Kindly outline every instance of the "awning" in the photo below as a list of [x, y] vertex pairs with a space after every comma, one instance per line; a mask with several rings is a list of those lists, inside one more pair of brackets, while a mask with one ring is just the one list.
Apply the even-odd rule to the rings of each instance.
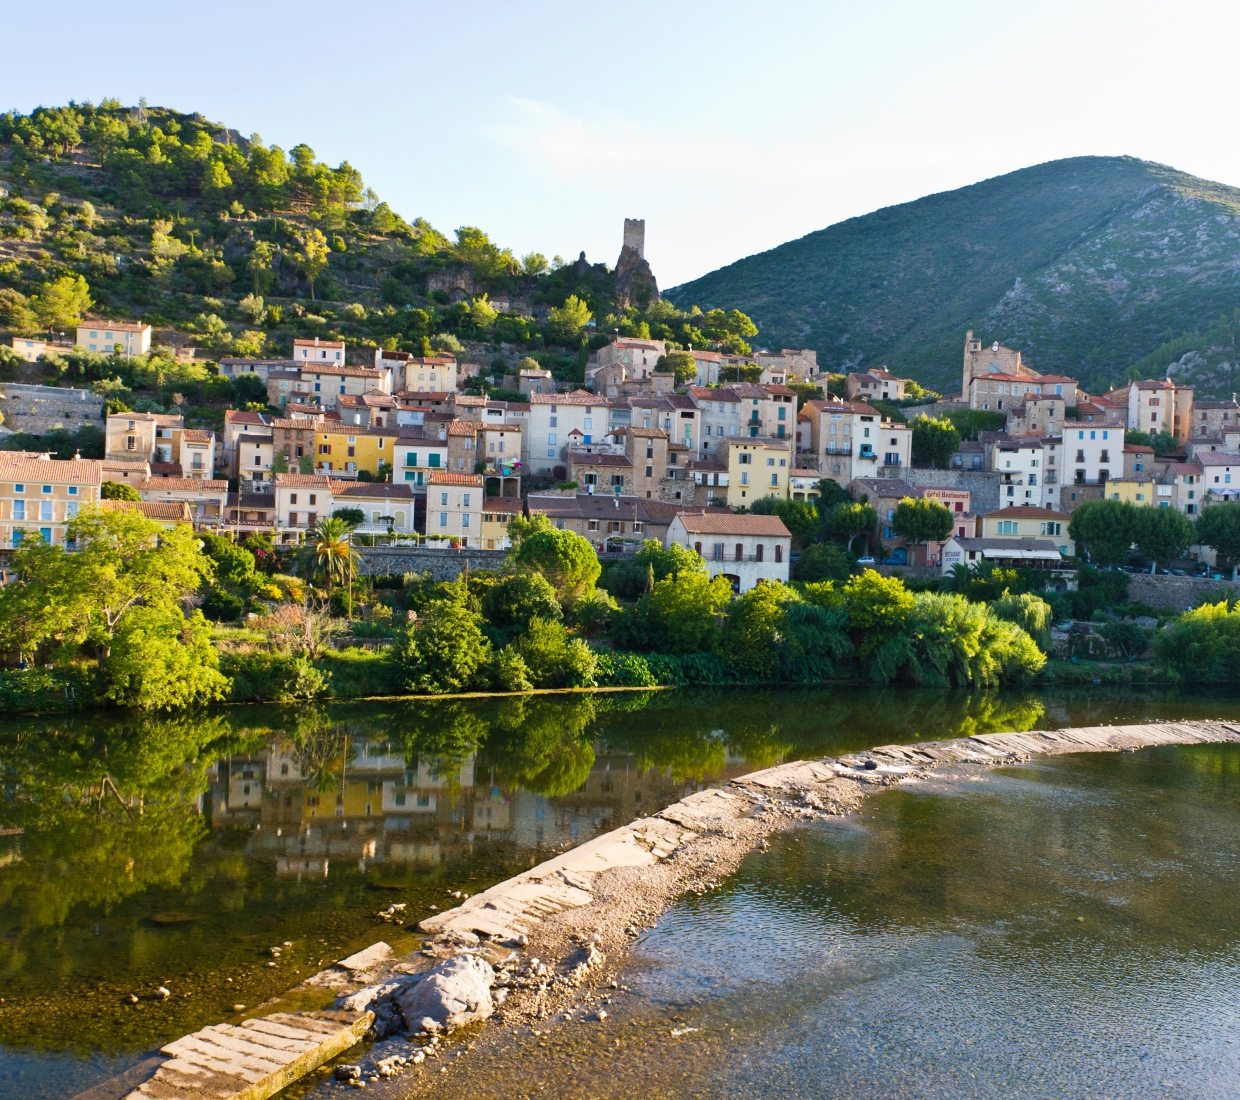
[[983, 549], [982, 554], [984, 558], [1006, 559], [1061, 560], [1062, 556], [1058, 550], [1037, 550], [1015, 547], [1002, 549], [994, 548]]

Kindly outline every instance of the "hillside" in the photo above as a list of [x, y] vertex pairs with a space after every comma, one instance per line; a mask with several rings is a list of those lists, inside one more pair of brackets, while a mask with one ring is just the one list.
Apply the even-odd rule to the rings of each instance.
[[750, 314], [768, 346], [814, 346], [822, 365], [841, 371], [884, 364], [945, 392], [958, 391], [965, 330], [1020, 349], [1036, 370], [1073, 374], [1095, 393], [1125, 378], [1139, 361], [1144, 376], [1160, 374], [1181, 359], [1205, 397], [1235, 390], [1235, 355], [1210, 342], [1207, 329], [1240, 306], [1240, 190], [1130, 157], [1084, 157], [1051, 162], [845, 221], [723, 268], [664, 293], [674, 302], [726, 303]]
[[519, 258], [474, 226], [443, 234], [421, 218], [406, 220], [374, 194], [351, 165], [325, 166], [305, 144], [286, 151], [193, 113], [106, 101], [0, 115], [0, 332], [9, 335], [69, 332], [80, 317], [140, 319], [153, 325], [161, 350], [142, 363], [86, 353], [59, 358], [34, 370], [0, 360], [9, 377], [37, 374], [93, 386], [118, 401], [167, 402], [175, 396], [206, 409], [258, 395], [233, 393], [211, 365], [222, 356], [288, 357], [293, 337], [344, 339], [353, 362], [372, 362], [375, 346], [426, 354], [445, 349], [501, 373], [531, 356], [568, 384], [579, 382], [589, 348], [614, 332], [747, 350], [743, 335], [754, 331], [746, 317], [681, 309], [661, 300], [646, 263], [629, 249], [619, 270], [581, 258], [570, 264], [535, 253]]

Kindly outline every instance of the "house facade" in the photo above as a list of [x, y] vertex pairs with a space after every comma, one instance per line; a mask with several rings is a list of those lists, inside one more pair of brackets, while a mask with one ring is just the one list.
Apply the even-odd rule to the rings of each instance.
[[737, 592], [745, 593], [764, 581], [786, 583], [790, 575], [791, 534], [778, 516], [721, 514], [682, 512], [675, 517], [669, 526], [665, 545], [677, 544], [693, 550], [702, 557], [711, 576], [724, 576]]

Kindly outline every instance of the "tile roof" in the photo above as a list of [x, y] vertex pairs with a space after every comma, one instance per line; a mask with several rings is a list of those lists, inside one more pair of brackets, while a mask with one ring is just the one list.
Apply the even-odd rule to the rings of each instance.
[[523, 513], [522, 502], [519, 497], [485, 497], [483, 503], [483, 511], [508, 514], [519, 515]]
[[697, 514], [683, 511], [678, 518], [688, 534], [711, 534], [740, 536], [791, 537], [791, 533], [777, 515], [745, 515]]
[[397, 399], [391, 395], [376, 391], [368, 391], [360, 395], [338, 395], [337, 404], [349, 408], [395, 408], [397, 404]]
[[530, 401], [530, 405], [561, 405], [604, 406], [608, 403], [601, 397], [582, 389], [578, 389], [567, 393], [550, 395], [544, 394], [533, 394]]
[[260, 436], [245, 434], [237, 436], [237, 441], [239, 444], [258, 445], [273, 445], [272, 437], [268, 436]]
[[330, 479], [323, 475], [306, 475], [298, 473], [275, 473], [274, 478], [275, 487], [296, 488], [309, 488], [330, 489]]
[[63, 460], [35, 458], [8, 458], [6, 452], [0, 451], [0, 480], [9, 481], [21, 480], [83, 484], [102, 484], [102, 468], [100, 460]]
[[114, 457], [110, 456], [100, 461], [101, 465], [105, 470], [109, 468], [120, 469], [129, 469], [146, 468], [149, 462], [143, 458]]
[[378, 378], [382, 373], [374, 368], [341, 366], [307, 360], [298, 362], [297, 371], [304, 381], [306, 375], [313, 374], [328, 375], [344, 377], [363, 377]]
[[140, 491], [190, 491], [211, 492], [226, 491], [228, 486], [228, 480], [200, 479], [165, 477], [152, 477], [141, 482], [137, 487]]
[[808, 477], [821, 478], [820, 471], [810, 468], [794, 468], [789, 471], [789, 476], [802, 477]]
[[336, 348], [344, 349], [345, 345], [343, 341], [330, 341], [316, 337], [312, 339], [300, 339], [296, 338], [292, 341], [294, 347], [302, 346], [309, 347]]
[[103, 500], [99, 502], [104, 511], [136, 511], [153, 520], [167, 520], [188, 522], [192, 521], [192, 513], [188, 502], [181, 500], [159, 501], [139, 501]]
[[185, 429], [182, 434], [182, 442], [200, 442], [202, 443], [213, 442], [214, 438], [214, 433], [210, 431], [195, 429]]
[[370, 499], [394, 499], [413, 500], [414, 496], [412, 487], [404, 483], [362, 482], [332, 480], [330, 487], [334, 497]]
[[109, 422], [115, 420], [119, 421], [128, 420], [154, 423], [161, 426], [182, 427], [184, 419], [181, 414], [161, 414], [126, 412], [124, 413], [110, 413], [107, 418]]
[[151, 477], [160, 478], [179, 478], [183, 475], [183, 471], [181, 463], [177, 462], [151, 462], [149, 466]]
[[225, 412], [225, 422], [236, 424], [266, 425], [270, 422], [264, 414], [258, 412], [230, 409]]
[[334, 436], [371, 436], [394, 437], [399, 434], [397, 426], [383, 426], [356, 424], [345, 424], [341, 422], [324, 422], [316, 430], [316, 434]]
[[149, 324], [131, 322], [85, 319], [76, 327], [83, 328], [97, 327], [107, 330], [141, 332], [152, 328]]
[[427, 484], [460, 486], [465, 487], [483, 487], [484, 479], [482, 475], [478, 475], [432, 470], [427, 479]]
[[705, 387], [689, 386], [686, 390], [690, 397], [699, 400], [732, 401], [739, 402], [740, 398], [738, 394], [730, 390]]
[[1035, 506], [1013, 506], [989, 513], [984, 517], [985, 519], [1006, 518], [1039, 518], [1063, 520], [1069, 518], [1063, 513]]
[[1229, 466], [1233, 465], [1240, 466], [1240, 454], [1217, 452], [1198, 452], [1195, 457], [1197, 462], [1204, 466]]

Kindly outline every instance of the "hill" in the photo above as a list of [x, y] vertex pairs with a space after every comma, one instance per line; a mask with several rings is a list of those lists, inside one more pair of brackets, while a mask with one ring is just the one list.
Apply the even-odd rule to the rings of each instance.
[[1240, 189], [1206, 181], [1161, 165], [1126, 157], [1082, 157], [1051, 162], [844, 221], [664, 292], [673, 302], [727, 303], [750, 314], [769, 346], [815, 347], [822, 365], [838, 372], [883, 364], [944, 392], [958, 391], [965, 330], [1022, 350], [1034, 369], [1074, 375], [1095, 393], [1129, 377], [1137, 363], [1146, 378], [1183, 361], [1206, 397], [1235, 389], [1235, 351], [1224, 352], [1208, 331], [1240, 306]]
[[747, 350], [743, 335], [754, 331], [747, 318], [685, 310], [661, 300], [646, 262], [627, 249], [619, 271], [581, 256], [570, 264], [535, 253], [518, 258], [473, 226], [444, 235], [420, 217], [408, 222], [371, 191], [351, 164], [328, 167], [304, 143], [286, 151], [194, 113], [107, 101], [0, 114], [0, 331], [15, 335], [69, 331], [81, 316], [147, 321], [165, 348], [144, 362], [83, 353], [55, 359], [33, 372], [9, 362], [7, 375], [56, 377], [105, 391], [114, 399], [164, 403], [175, 395], [204, 411], [257, 394], [236, 394], [213, 370], [220, 356], [288, 357], [294, 336], [347, 340], [351, 361], [371, 363], [377, 346], [426, 354], [446, 349], [502, 373], [531, 356], [567, 384], [580, 382], [587, 352], [614, 332]]

